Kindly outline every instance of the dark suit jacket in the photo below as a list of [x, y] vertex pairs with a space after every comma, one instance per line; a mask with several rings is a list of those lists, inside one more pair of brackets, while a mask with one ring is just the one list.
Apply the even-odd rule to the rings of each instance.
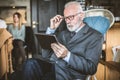
[[67, 48], [71, 53], [70, 59], [69, 62], [64, 61], [63, 59], [59, 59], [54, 55], [53, 51], [47, 50], [43, 50], [42, 56], [47, 59], [50, 58], [50, 60], [56, 61], [55, 62], [56, 76], [56, 80], [69, 80], [80, 79], [84, 80], [85, 79], [87, 75], [92, 75], [96, 72], [98, 63], [99, 61], [102, 49], [103, 39], [103, 35], [97, 31], [91, 28], [87, 25], [85, 25], [80, 31], [76, 33], [74, 37], [68, 41], [67, 40], [69, 33], [68, 35], [68, 30], [63, 31], [58, 34], [58, 38], [59, 42], [67, 47]]

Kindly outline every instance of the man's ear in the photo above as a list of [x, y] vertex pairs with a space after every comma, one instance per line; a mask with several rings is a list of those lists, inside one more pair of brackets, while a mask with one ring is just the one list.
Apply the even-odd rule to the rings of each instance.
[[84, 20], [85, 16], [85, 13], [83, 12], [79, 14], [79, 17], [82, 19], [80, 20]]

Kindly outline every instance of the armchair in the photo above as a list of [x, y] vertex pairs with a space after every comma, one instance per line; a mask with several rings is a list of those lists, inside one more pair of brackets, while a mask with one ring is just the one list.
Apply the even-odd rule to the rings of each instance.
[[[106, 9], [93, 9], [85, 11], [85, 16], [86, 16], [84, 20], [85, 24], [86, 23], [91, 27], [95, 29], [104, 35], [106, 35], [104, 34], [108, 31], [107, 30], [111, 28], [115, 21], [114, 14], [113, 16], [112, 12]], [[92, 78], [92, 80], [95, 79], [93, 80], [97, 80], [97, 77], [94, 75], [89, 75], [86, 80], [91, 80], [91, 76]]]

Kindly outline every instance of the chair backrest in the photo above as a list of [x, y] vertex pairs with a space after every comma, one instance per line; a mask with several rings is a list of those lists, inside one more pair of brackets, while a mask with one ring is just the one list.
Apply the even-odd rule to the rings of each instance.
[[84, 22], [85, 22], [91, 27], [97, 30], [103, 34], [105, 34], [108, 29], [113, 25], [115, 20], [114, 16], [111, 11], [110, 11], [106, 9], [93, 9], [85, 11], [85, 17]]
[[[107, 31], [110, 27], [111, 28], [112, 25], [114, 24], [115, 20], [114, 16], [111, 11], [110, 11], [106, 9], [93, 9], [85, 11], [85, 17], [84, 22], [85, 22], [91, 27], [97, 30], [103, 34], [104, 35]], [[94, 80], [98, 80], [97, 79], [95, 75], [88, 75], [88, 78], [87, 76], [86, 80], [90, 80], [90, 79], [92, 76]]]

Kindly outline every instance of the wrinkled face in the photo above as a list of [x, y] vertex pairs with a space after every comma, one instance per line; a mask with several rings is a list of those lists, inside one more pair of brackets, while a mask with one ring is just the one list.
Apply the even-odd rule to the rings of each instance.
[[15, 22], [19, 22], [18, 14], [17, 16], [16, 13], [13, 17], [13, 21]]
[[64, 16], [65, 20], [68, 30], [72, 32], [73, 31], [74, 31], [80, 27], [80, 25], [84, 22], [82, 21], [84, 16], [83, 17], [83, 12], [79, 12], [81, 11], [79, 10], [78, 9], [75, 5], [73, 5], [66, 7], [64, 10]]

